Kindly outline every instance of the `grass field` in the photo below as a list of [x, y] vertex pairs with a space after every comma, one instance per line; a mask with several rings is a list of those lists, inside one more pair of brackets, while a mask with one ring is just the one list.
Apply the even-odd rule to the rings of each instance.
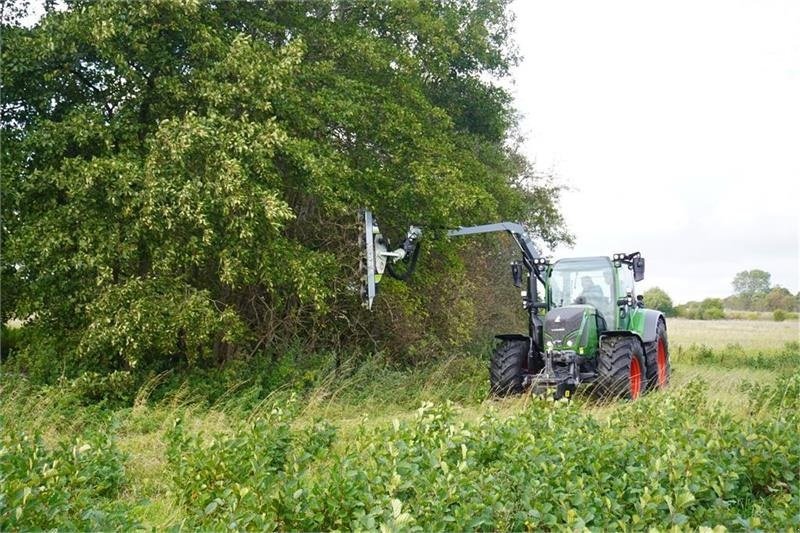
[[748, 350], [761, 350], [780, 349], [790, 342], [800, 342], [800, 321], [790, 320], [780, 322], [753, 320], [691, 320], [672, 317], [669, 321], [669, 336], [671, 344], [687, 347], [693, 344], [700, 345], [705, 345], [712, 348], [723, 348], [732, 344], [737, 344]]
[[[301, 390], [280, 389], [265, 399], [253, 397], [245, 383], [209, 407], [184, 386], [155, 403], [145, 386], [133, 406], [110, 408], [87, 403], [58, 388], [39, 390], [7, 375], [0, 383], [3, 446], [0, 455], [0, 530], [41, 528], [78, 529], [184, 528], [191, 529], [273, 529], [498, 530], [583, 528], [622, 529], [717, 526], [739, 529], [800, 528], [800, 419], [800, 378], [797, 322], [673, 320], [669, 320], [671, 350], [675, 355], [670, 391], [648, 395], [641, 401], [599, 404], [581, 396], [569, 406], [523, 396], [501, 400], [487, 399], [486, 359], [471, 356], [453, 357], [413, 370], [396, 368], [379, 357]], [[21, 435], [42, 435], [40, 446]], [[781, 364], [763, 363], [772, 356]]]

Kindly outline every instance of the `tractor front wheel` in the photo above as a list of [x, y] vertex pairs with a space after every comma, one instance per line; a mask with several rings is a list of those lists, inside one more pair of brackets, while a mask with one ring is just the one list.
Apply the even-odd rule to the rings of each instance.
[[600, 398], [607, 399], [615, 399], [622, 397], [635, 400], [645, 391], [645, 364], [640, 341], [634, 337], [624, 336], [604, 338], [600, 344], [600, 349], [598, 355], [598, 374], [595, 387], [595, 391]]
[[670, 377], [671, 370], [666, 325], [663, 320], [659, 320], [657, 327], [656, 340], [645, 344], [646, 362], [646, 372], [648, 389], [663, 389], [668, 386]]
[[503, 340], [493, 352], [490, 365], [490, 378], [491, 394], [498, 396], [503, 396], [521, 393], [523, 389], [523, 381], [528, 353], [528, 340]]

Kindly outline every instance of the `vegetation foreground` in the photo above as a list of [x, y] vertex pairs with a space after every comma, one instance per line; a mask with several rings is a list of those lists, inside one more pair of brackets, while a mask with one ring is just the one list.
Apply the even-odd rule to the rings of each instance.
[[[310, 387], [284, 387], [265, 397], [244, 384], [208, 406], [184, 385], [156, 399], [157, 379], [142, 388], [132, 405], [87, 402], [74, 387], [36, 388], [7, 373], [2, 382], [2, 445], [0, 461], [0, 529], [98, 529], [165, 528], [315, 530], [347, 529], [500, 530], [579, 528], [635, 529], [703, 526], [770, 530], [800, 527], [800, 359], [796, 341], [751, 357], [735, 358], [736, 346], [695, 346], [685, 343], [693, 337], [677, 323], [673, 383], [668, 393], [653, 393], [636, 402], [603, 404], [582, 396], [570, 403], [524, 397], [501, 401], [486, 400], [485, 361], [469, 355], [410, 370], [394, 369], [379, 357], [338, 371]], [[773, 365], [750, 366], [758, 360], [771, 360]]]

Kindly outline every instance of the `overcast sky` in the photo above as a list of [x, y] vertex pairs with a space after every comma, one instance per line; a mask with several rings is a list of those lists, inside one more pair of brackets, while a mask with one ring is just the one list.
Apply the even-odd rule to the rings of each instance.
[[573, 190], [564, 195], [562, 205], [567, 221], [576, 238], [576, 247], [556, 249], [554, 256], [608, 255], [615, 252], [640, 250], [648, 261], [644, 287], [661, 286], [677, 301], [730, 295], [732, 278], [739, 271], [759, 268], [772, 273], [772, 282], [798, 292], [800, 267], [800, 1], [570, 1], [518, 0], [512, 6], [517, 18], [516, 40], [524, 61], [514, 70], [512, 90], [522, 117], [521, 129], [526, 136], [526, 152], [542, 171], [552, 171]]

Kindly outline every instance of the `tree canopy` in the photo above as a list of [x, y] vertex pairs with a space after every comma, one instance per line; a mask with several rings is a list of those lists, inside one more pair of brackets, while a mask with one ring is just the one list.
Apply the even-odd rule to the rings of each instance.
[[[3, 20], [2, 185], [3, 321], [12, 317], [30, 320], [32, 351], [50, 358], [68, 355], [85, 367], [127, 368], [158, 363], [220, 361], [268, 347], [279, 339], [328, 343], [341, 340], [338, 331], [348, 331], [357, 342], [375, 340], [374, 318], [361, 314], [353, 285], [356, 254], [352, 220], [357, 206], [375, 209], [385, 227], [403, 227], [411, 221], [437, 228], [508, 218], [529, 222], [535, 236], [550, 244], [570, 239], [557, 206], [560, 187], [550, 179], [536, 175], [513, 143], [515, 116], [508, 93], [489, 79], [505, 76], [517, 58], [510, 42], [510, 14], [504, 0], [364, 2], [258, 2], [66, 0], [64, 10], [47, 5], [46, 15], [32, 27], [22, 26], [20, 12]], [[463, 336], [465, 322], [451, 317], [476, 317], [480, 305], [469, 293], [463, 254], [433, 238], [416, 290], [389, 286], [386, 291], [409, 291], [403, 307], [392, 311], [398, 325], [404, 316], [447, 340]], [[459, 297], [454, 307], [439, 293], [452, 288]]]
[[770, 289], [770, 282], [771, 274], [762, 270], [756, 269], [747, 271], [743, 271], [736, 274], [732, 283], [735, 294], [742, 296], [747, 296], [752, 297], [759, 294], [766, 294]]
[[675, 311], [672, 299], [665, 291], [658, 287], [653, 287], [644, 292], [643, 296], [646, 307], [659, 310], [667, 316], [674, 316]]

